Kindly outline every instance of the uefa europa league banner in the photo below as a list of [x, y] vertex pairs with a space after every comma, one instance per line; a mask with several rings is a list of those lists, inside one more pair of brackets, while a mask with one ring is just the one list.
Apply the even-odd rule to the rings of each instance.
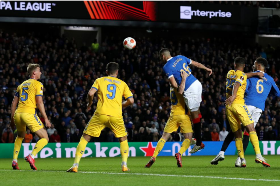
[[[78, 143], [50, 143], [39, 152], [36, 158], [71, 158], [75, 157], [76, 149]], [[92, 142], [87, 145], [83, 157], [120, 157], [120, 150], [118, 142]], [[158, 142], [129, 142], [129, 157], [144, 156], [152, 156], [156, 146]], [[189, 153], [191, 146], [182, 156], [202, 156], [208, 155], [215, 156], [219, 152], [223, 142], [203, 142], [206, 148], [192, 155]], [[262, 154], [267, 155], [280, 155], [280, 141], [261, 141], [260, 146]], [[174, 156], [179, 150], [182, 142], [166, 142], [165, 146], [160, 153], [159, 156]], [[14, 145], [5, 143], [0, 143], [0, 158], [12, 158]], [[22, 158], [26, 156], [31, 152], [35, 145], [35, 143], [23, 143], [19, 154], [19, 158]], [[234, 140], [229, 146], [225, 154], [226, 155], [237, 155]], [[251, 155], [255, 154], [253, 148], [251, 144], [249, 144], [246, 154]]]

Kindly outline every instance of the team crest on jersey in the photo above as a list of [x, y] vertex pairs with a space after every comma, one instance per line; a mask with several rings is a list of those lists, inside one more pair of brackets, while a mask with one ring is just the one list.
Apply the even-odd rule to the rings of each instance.
[[244, 79], [243, 75], [242, 77], [241, 75], [240, 80], [243, 81]]

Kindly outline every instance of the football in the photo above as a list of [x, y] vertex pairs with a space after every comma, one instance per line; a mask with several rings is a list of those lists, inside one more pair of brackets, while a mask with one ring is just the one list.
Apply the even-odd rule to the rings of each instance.
[[124, 39], [123, 44], [124, 47], [130, 50], [136, 47], [136, 43], [135, 39], [131, 37], [128, 37]]

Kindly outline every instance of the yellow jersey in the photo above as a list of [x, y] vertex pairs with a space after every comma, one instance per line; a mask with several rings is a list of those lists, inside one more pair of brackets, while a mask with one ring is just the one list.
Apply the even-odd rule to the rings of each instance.
[[178, 93], [177, 89], [175, 89], [172, 87], [170, 87], [171, 106], [171, 109], [170, 116], [175, 115], [183, 115], [187, 114], [185, 102], [183, 96]]
[[128, 98], [132, 97], [132, 94], [129, 88], [125, 82], [117, 78], [109, 76], [96, 79], [92, 87], [96, 89], [98, 94], [98, 99], [97, 108], [95, 112], [101, 115], [105, 115], [121, 117], [122, 115], [122, 98], [128, 99]]
[[236, 70], [230, 70], [227, 75], [226, 90], [226, 97], [228, 98], [232, 95], [233, 85], [236, 83], [234, 82], [238, 82], [240, 83], [240, 87], [238, 88], [237, 95], [234, 101], [233, 100], [233, 105], [234, 103], [241, 104], [245, 104], [244, 97], [245, 92], [247, 84], [247, 75], [243, 72], [239, 70], [235, 71]]
[[17, 87], [17, 91], [15, 95], [18, 97], [19, 97], [19, 101], [18, 106], [16, 112], [21, 113], [30, 113], [35, 114], [36, 112], [37, 105], [36, 104], [36, 96], [43, 96], [43, 84], [40, 82], [34, 79], [29, 79], [25, 81], [22, 84]]

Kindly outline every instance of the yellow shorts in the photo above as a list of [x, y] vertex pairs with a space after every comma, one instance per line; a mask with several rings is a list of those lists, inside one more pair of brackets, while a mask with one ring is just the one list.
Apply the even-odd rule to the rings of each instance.
[[246, 105], [242, 104], [233, 104], [230, 106], [226, 106], [226, 112], [227, 118], [231, 127], [232, 131], [233, 132], [235, 132], [239, 129], [241, 129], [241, 124], [242, 122], [243, 126], [246, 126], [250, 124], [254, 123], [254, 122], [248, 109]]
[[26, 125], [33, 133], [43, 128], [44, 128], [44, 126], [40, 119], [37, 115], [38, 114], [24, 113], [18, 113], [16, 112], [14, 116], [14, 120], [16, 127], [18, 131], [26, 131]]
[[93, 137], [99, 137], [102, 130], [106, 127], [110, 128], [114, 134], [116, 138], [118, 138], [126, 136], [127, 134], [124, 124], [123, 118], [121, 117], [117, 117], [104, 115], [94, 114], [94, 115], [90, 120], [87, 125], [84, 131], [84, 133]]
[[191, 121], [188, 115], [172, 115], [174, 116], [170, 116], [164, 129], [164, 132], [169, 133], [171, 133], [177, 131], [180, 126], [180, 132], [183, 133], [191, 133], [193, 132], [192, 127]]

